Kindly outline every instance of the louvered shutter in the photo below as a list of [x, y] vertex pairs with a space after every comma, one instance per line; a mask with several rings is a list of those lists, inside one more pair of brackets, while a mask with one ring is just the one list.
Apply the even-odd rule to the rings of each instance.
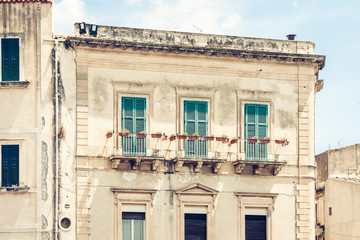
[[207, 103], [205, 102], [197, 102], [197, 109], [198, 117], [197, 115], [198, 123], [198, 127], [197, 131], [200, 136], [206, 136], [207, 134], [207, 127], [208, 123], [207, 118], [208, 114], [207, 109]]
[[251, 138], [254, 136], [256, 136], [256, 107], [253, 105], [246, 104], [245, 107], [245, 138]]
[[17, 187], [19, 184], [19, 145], [2, 145], [1, 147], [2, 161], [2, 186], [5, 187], [16, 185]]
[[196, 106], [195, 102], [185, 101], [185, 132], [189, 134], [187, 135], [191, 135], [195, 133], [196, 131], [196, 115], [195, 110], [196, 112]]
[[245, 240], [266, 240], [266, 216], [254, 215], [246, 215], [245, 218]]
[[136, 133], [138, 133], [142, 131], [145, 131], [145, 120], [146, 122], [145, 113], [146, 109], [145, 108], [145, 99], [143, 98], [134, 98], [135, 106], [136, 106], [135, 113], [136, 120], [135, 123], [136, 127], [135, 128]]
[[2, 47], [1, 46], [2, 60], [2, 81], [18, 81], [19, 79], [19, 39], [2, 39], [1, 43]]
[[265, 105], [259, 105], [258, 107], [257, 105], [258, 127], [258, 135], [259, 139], [265, 139], [263, 138], [267, 137], [267, 106]]
[[133, 104], [133, 100], [130, 98], [125, 98], [124, 96], [122, 103], [122, 121], [123, 125], [122, 128], [127, 129], [132, 133], [134, 132], [133, 116], [134, 114]]

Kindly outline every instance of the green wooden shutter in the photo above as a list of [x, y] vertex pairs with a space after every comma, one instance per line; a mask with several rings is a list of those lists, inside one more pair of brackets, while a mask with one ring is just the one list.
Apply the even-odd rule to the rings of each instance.
[[133, 133], [134, 131], [134, 116], [133, 105], [133, 101], [131, 98], [127, 98], [123, 97], [122, 100], [122, 128], [130, 131], [130, 133]]
[[19, 81], [19, 39], [2, 39], [1, 43], [2, 47], [1, 46], [2, 60], [2, 81]]
[[197, 133], [201, 136], [203, 136], [207, 135], [208, 129], [207, 131], [208, 125], [208, 117], [207, 102], [189, 101], [184, 101], [184, 126], [185, 132], [189, 134], [187, 135], [193, 135], [191, 134]]
[[[251, 138], [256, 135], [259, 139], [263, 139], [268, 136], [268, 106], [266, 105], [249, 104], [245, 104], [245, 138]], [[246, 149], [246, 158], [253, 160], [267, 160], [267, 144], [258, 142], [256, 143], [250, 143], [246, 142], [245, 151]]]
[[134, 115], [136, 119], [135, 120], [135, 129], [136, 133], [138, 133], [142, 131], [145, 131], [146, 127], [145, 128], [146, 118], [146, 99], [144, 98], [134, 98], [135, 108], [135, 113]]
[[1, 147], [2, 161], [2, 186], [5, 187], [13, 186], [14, 185], [18, 186], [19, 184], [19, 145], [2, 145]]

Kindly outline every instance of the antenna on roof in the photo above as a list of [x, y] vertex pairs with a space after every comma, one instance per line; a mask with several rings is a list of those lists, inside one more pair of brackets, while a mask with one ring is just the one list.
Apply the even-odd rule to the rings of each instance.
[[201, 33], [202, 33], [202, 29], [198, 28], [197, 26], [193, 25], [193, 27]]

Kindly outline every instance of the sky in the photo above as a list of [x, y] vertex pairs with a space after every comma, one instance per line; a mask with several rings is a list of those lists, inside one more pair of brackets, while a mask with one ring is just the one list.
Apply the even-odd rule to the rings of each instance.
[[220, 0], [85, 0], [55, 0], [53, 18], [55, 34], [74, 34], [74, 22], [84, 22], [105, 25], [179, 31], [196, 32], [265, 38], [286, 39], [286, 34], [293, 33], [297, 35], [296, 40], [311, 41], [316, 44], [315, 54], [326, 55], [325, 68], [319, 72], [319, 79], [324, 79], [324, 89], [316, 95], [315, 146], [316, 154], [335, 148], [360, 143], [360, 79], [358, 71], [360, 62], [360, 0], [354, 0]]

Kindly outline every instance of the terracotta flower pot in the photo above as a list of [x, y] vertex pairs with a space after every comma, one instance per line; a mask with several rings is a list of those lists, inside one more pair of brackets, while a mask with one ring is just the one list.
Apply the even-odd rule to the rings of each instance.
[[204, 136], [204, 138], [203, 136], [204, 140], [210, 141], [214, 140], [214, 137], [212, 136]]
[[270, 139], [260, 139], [260, 142], [263, 143], [270, 143]]
[[128, 137], [130, 133], [127, 133], [121, 132], [120, 131], [119, 136], [124, 137]]
[[234, 144], [238, 142], [238, 139], [233, 139], [229, 142], [232, 144]]
[[249, 138], [246, 140], [250, 143], [255, 143], [259, 140], [257, 139], [255, 139]]
[[144, 138], [148, 135], [141, 133], [136, 133], [136, 136], [142, 138]]
[[151, 137], [154, 138], [161, 138], [162, 134], [151, 134]]
[[168, 139], [171, 141], [174, 141], [176, 138], [176, 136], [172, 136]]
[[112, 137], [113, 133], [107, 133], [106, 136], [106, 138], [108, 138]]
[[185, 135], [177, 135], [177, 138], [180, 139], [186, 139], [188, 137]]
[[191, 140], [198, 140], [199, 138], [199, 136], [188, 136], [188, 139]]
[[216, 141], [220, 141], [225, 143], [229, 141], [229, 139], [224, 137], [216, 137]]

